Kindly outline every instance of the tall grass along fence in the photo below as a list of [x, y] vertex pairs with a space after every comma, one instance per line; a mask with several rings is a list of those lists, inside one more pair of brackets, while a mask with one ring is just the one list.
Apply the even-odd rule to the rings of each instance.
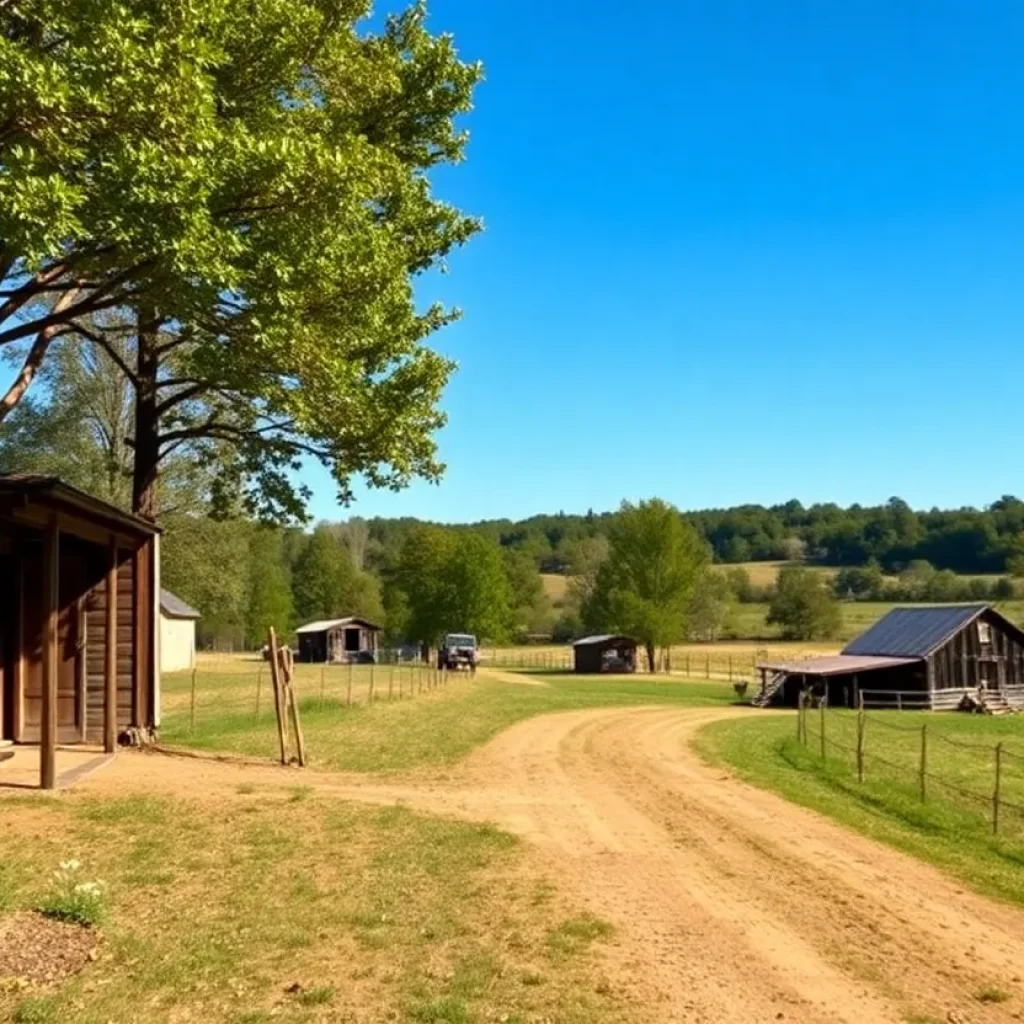
[[[275, 718], [274, 693], [269, 662], [236, 659], [230, 662], [197, 667], [189, 672], [165, 676], [162, 699], [165, 723], [175, 735], [194, 734], [205, 726], [233, 720], [241, 724], [264, 724], [272, 730]], [[442, 671], [425, 663], [358, 664], [295, 664], [292, 684], [303, 715], [343, 707], [369, 706], [415, 699], [448, 686], [458, 678], [468, 678], [468, 674]]]
[[981, 716], [971, 717], [945, 712], [895, 715], [886, 711], [834, 709], [803, 696], [797, 716], [797, 739], [811, 756], [816, 756], [830, 773], [868, 788], [880, 784], [911, 802], [954, 809], [978, 828], [1018, 840], [1024, 839], [1024, 741], [1002, 739], [985, 732], [985, 724], [1000, 720]]

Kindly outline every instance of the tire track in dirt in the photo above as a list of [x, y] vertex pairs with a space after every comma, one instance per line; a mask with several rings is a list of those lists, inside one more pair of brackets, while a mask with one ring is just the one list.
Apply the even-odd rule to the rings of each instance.
[[[350, 776], [155, 758], [144, 769], [130, 756], [84, 785], [89, 789], [136, 785], [222, 799], [244, 782], [272, 788], [301, 785], [327, 795], [376, 803], [403, 803], [420, 810], [494, 822], [534, 843], [552, 879], [579, 904], [616, 924], [615, 941], [605, 954], [605, 970], [638, 1021], [734, 1024], [786, 1021], [801, 1024], [903, 1024], [911, 1020], [982, 1024], [1022, 1020], [1024, 913], [973, 894], [937, 870], [704, 764], [688, 746], [695, 732], [710, 722], [746, 712], [733, 709], [645, 709], [568, 712], [532, 719], [508, 729], [440, 780], [426, 776], [380, 783]], [[982, 1004], [975, 997], [985, 985], [997, 985], [1015, 996], [1005, 1004]]]

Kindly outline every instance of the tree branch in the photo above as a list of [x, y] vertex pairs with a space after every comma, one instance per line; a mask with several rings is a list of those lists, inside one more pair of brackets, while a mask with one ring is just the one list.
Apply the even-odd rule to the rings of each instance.
[[127, 364], [121, 356], [105, 337], [84, 327], [79, 323], [75, 322], [69, 329], [83, 336], [97, 345], [102, 349], [134, 386], [138, 385], [138, 376]]

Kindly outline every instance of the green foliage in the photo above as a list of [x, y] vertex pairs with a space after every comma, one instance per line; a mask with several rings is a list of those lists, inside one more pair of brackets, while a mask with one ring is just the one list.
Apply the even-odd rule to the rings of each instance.
[[728, 627], [735, 605], [736, 599], [728, 577], [709, 568], [702, 575], [698, 583], [691, 602], [688, 615], [688, 633], [690, 638], [711, 641], [717, 640], [724, 629]]
[[633, 636], [646, 647], [653, 672], [654, 648], [676, 642], [685, 636], [687, 615], [698, 583], [709, 561], [707, 546], [692, 525], [685, 521], [674, 507], [658, 498], [634, 505], [625, 502], [609, 529], [609, 554], [597, 572], [595, 587], [584, 608], [584, 621], [588, 628], [620, 632]]
[[249, 545], [248, 601], [246, 611], [246, 637], [251, 646], [259, 646], [266, 640], [268, 627], [273, 626], [280, 635], [287, 636], [294, 616], [290, 575], [284, 559], [283, 537], [280, 531], [265, 527], [253, 530]]
[[511, 623], [516, 635], [547, 633], [552, 626], [551, 602], [546, 594], [535, 561], [524, 551], [506, 547], [501, 553], [510, 591]]
[[[365, 30], [362, 0], [325, 5], [314, 0], [258, 0], [242, 5], [206, 0], [184, 5], [143, 0], [130, 6], [109, 0], [29, 0], [0, 6], [0, 232], [0, 279], [8, 300], [0, 305], [0, 347], [27, 344], [22, 384], [30, 384], [57, 333], [93, 338], [85, 319], [104, 310], [116, 311], [132, 328], [137, 359], [120, 367], [135, 392], [134, 503], [147, 511], [160, 462], [185, 446], [205, 460], [221, 453], [216, 500], [275, 516], [301, 516], [302, 504], [289, 476], [301, 457], [317, 457], [331, 470], [344, 499], [357, 473], [379, 486], [402, 487], [414, 476], [439, 476], [433, 433], [444, 420], [436, 405], [453, 365], [422, 343], [456, 314], [440, 306], [417, 309], [412, 278], [437, 266], [479, 228], [476, 222], [432, 196], [428, 176], [433, 167], [461, 159], [466, 139], [455, 120], [469, 109], [481, 68], [460, 62], [450, 37], [429, 35], [422, 3], [388, 20], [377, 34]], [[0, 418], [22, 398], [17, 389], [0, 402]]]
[[295, 561], [292, 586], [296, 616], [301, 622], [328, 619], [350, 614], [362, 615], [372, 620], [379, 620], [382, 615], [379, 591], [375, 580], [355, 568], [349, 555], [330, 526], [322, 523], [313, 532]]
[[783, 638], [797, 640], [815, 640], [832, 638], [838, 634], [842, 625], [841, 609], [832, 592], [827, 579], [820, 574], [801, 567], [785, 567], [780, 572], [775, 595], [771, 603], [767, 622], [780, 625]]
[[72, 859], [61, 863], [52, 880], [50, 888], [39, 903], [38, 910], [46, 916], [84, 926], [96, 926], [103, 920], [107, 909], [107, 899], [105, 889], [101, 882], [84, 880], [81, 875], [82, 863]]

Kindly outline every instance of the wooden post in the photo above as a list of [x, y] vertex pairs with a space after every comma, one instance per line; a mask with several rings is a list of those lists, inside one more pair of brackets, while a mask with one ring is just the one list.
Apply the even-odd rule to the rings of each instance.
[[729, 682], [733, 682], [733, 660], [732, 655], [728, 655], [728, 678]]
[[347, 699], [346, 697], [347, 706], [351, 707], [352, 703], [353, 675], [353, 662], [350, 660], [348, 664], [347, 687]]
[[261, 663], [257, 675], [256, 694], [255, 717], [258, 723], [260, 716], [261, 690], [263, 667]]
[[820, 714], [820, 740], [821, 758], [826, 760], [826, 716], [827, 704], [823, 697], [819, 702]]
[[710, 654], [706, 654], [705, 665], [705, 678], [710, 680]]
[[190, 733], [194, 735], [195, 729], [196, 707], [196, 694], [197, 668], [193, 667], [191, 671], [191, 686], [190, 709]]
[[280, 651], [281, 665], [281, 679], [284, 690], [286, 707], [289, 713], [294, 731], [299, 766], [304, 767], [306, 763], [306, 756], [304, 740], [293, 684], [294, 666], [294, 657], [289, 647]]
[[106, 579], [106, 629], [105, 662], [104, 729], [104, 749], [108, 754], [116, 751], [118, 729], [117, 716], [118, 592], [118, 558], [116, 537], [111, 535], [109, 542], [109, 549]]
[[864, 752], [865, 730], [865, 716], [862, 701], [858, 710], [857, 727], [857, 765], [858, 781], [862, 783], [864, 780]]
[[802, 692], [798, 694], [798, 698], [797, 733], [797, 738], [798, 742], [803, 742], [803, 721], [804, 699], [804, 695]]
[[902, 710], [902, 691], [896, 691], [897, 699], [897, 710]]
[[923, 724], [921, 731], [920, 765], [919, 768], [919, 784], [920, 798], [922, 803], [926, 801], [927, 797], [927, 724]]
[[370, 666], [369, 692], [368, 693], [368, 704], [372, 706], [374, 699], [374, 666], [372, 662]]
[[42, 651], [42, 692], [40, 762], [40, 784], [42, 789], [49, 790], [56, 787], [57, 708], [58, 666], [59, 564], [59, 530], [55, 514], [48, 521], [44, 535], [42, 557], [44, 628]]
[[404, 698], [404, 684], [402, 666], [399, 664], [398, 671], [398, 681], [399, 685], [398, 690], [398, 696], [400, 703]]
[[393, 662], [389, 669], [388, 697], [388, 701], [391, 702], [393, 698], [394, 684], [394, 678], [395, 672]]
[[285, 726], [285, 717], [287, 713], [284, 703], [280, 674], [279, 651], [276, 634], [274, 627], [270, 627], [269, 632], [270, 664], [271, 676], [274, 693], [275, 708], [279, 741], [281, 764], [287, 764], [287, 746]]
[[995, 748], [995, 777], [993, 795], [993, 834], [998, 835], [999, 831], [1000, 819], [1001, 786], [1002, 776], [1002, 759], [1003, 745], [1001, 741]]
[[319, 710], [322, 711], [324, 707], [325, 691], [325, 682], [326, 664], [321, 664], [320, 680], [319, 703]]

